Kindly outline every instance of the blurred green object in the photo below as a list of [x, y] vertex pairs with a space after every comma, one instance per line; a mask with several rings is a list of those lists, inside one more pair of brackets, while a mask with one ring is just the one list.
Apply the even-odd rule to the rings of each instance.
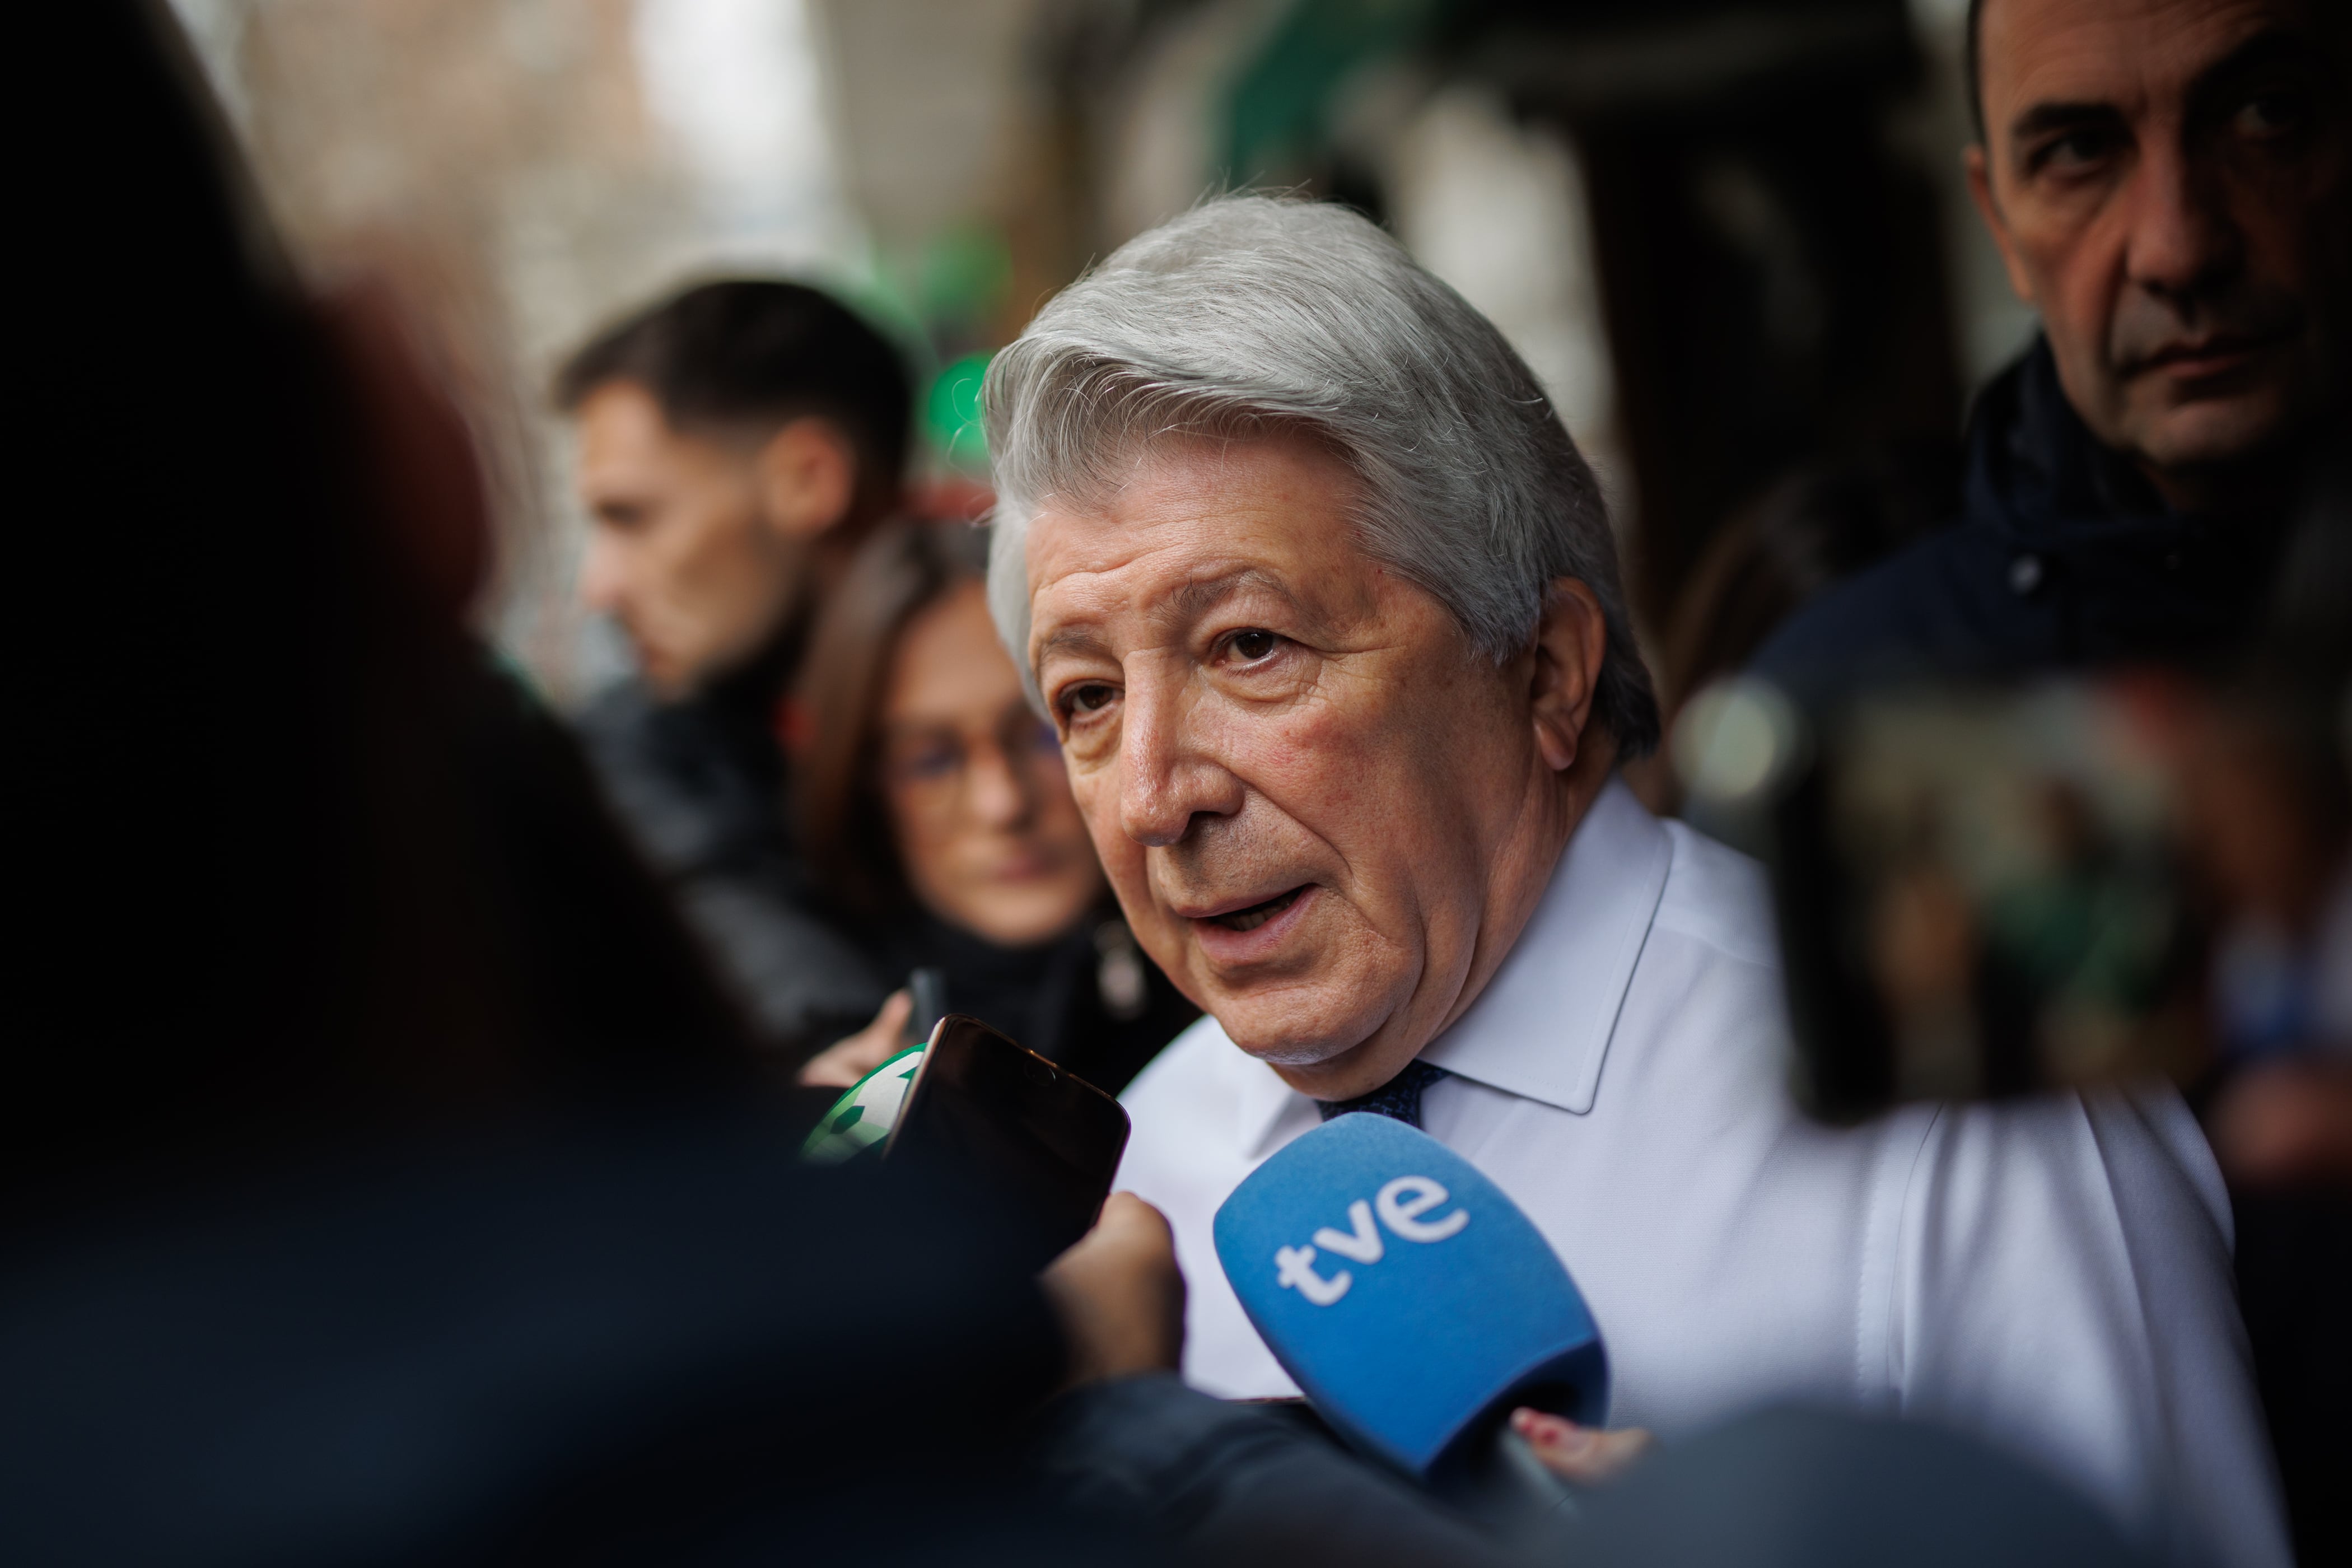
[[977, 473], [986, 471], [988, 454], [982, 418], [981, 392], [986, 369], [993, 354], [988, 352], [971, 353], [949, 363], [933, 381], [926, 401], [923, 424], [934, 447], [950, 465]]
[[915, 1047], [895, 1054], [841, 1096], [804, 1142], [801, 1157], [814, 1163], [831, 1164], [844, 1163], [882, 1143], [895, 1125], [924, 1053], [924, 1047]]
[[979, 335], [997, 310], [1012, 280], [1011, 250], [1003, 234], [991, 225], [967, 224], [936, 234], [924, 243], [917, 258], [912, 291], [918, 307], [935, 336], [950, 334]]
[[1441, 15], [1433, 0], [1297, 0], [1234, 83], [1228, 106], [1225, 177], [1237, 186], [1288, 179], [1324, 138], [1332, 98], [1360, 68], [1407, 51], [1423, 41]]

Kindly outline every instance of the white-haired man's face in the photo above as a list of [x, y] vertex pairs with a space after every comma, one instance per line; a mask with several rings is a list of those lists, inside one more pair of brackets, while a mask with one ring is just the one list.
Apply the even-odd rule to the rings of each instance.
[[1160, 441], [1104, 500], [1048, 500], [1033, 521], [1026, 547], [1033, 620], [1027, 654], [1061, 735], [1073, 788], [1132, 928], [1151, 955], [1239, 1044], [1318, 1099], [1346, 1099], [1383, 1084], [1469, 1005], [1525, 926], [1559, 853], [1614, 758], [1605, 730], [1587, 724], [1606, 637], [1597, 601], [1579, 582], [1560, 581], [1533, 646], [1500, 666], [1475, 652], [1440, 601], [1361, 552], [1349, 520], [1357, 483], [1345, 464], [1307, 438]]

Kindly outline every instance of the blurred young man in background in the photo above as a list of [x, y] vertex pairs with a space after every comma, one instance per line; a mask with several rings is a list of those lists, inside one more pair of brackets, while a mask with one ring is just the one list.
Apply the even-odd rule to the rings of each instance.
[[783, 821], [782, 704], [800, 659], [812, 606], [876, 522], [898, 505], [912, 397], [906, 371], [889, 344], [849, 310], [816, 289], [784, 282], [730, 281], [701, 285], [612, 328], [579, 352], [558, 377], [557, 402], [578, 421], [577, 485], [593, 525], [581, 590], [589, 607], [612, 617], [635, 647], [642, 675], [604, 694], [581, 716], [581, 728], [612, 798], [738, 986], [766, 1034], [788, 1048], [806, 1050], [865, 1023], [886, 988], [857, 952], [814, 917]]
[[1973, 415], [1962, 521], [1808, 605], [1759, 655], [1759, 669], [1808, 697], [1833, 700], [1861, 682], [1908, 676], [1991, 677], [2130, 660], [2198, 658], [2236, 647], [2260, 615], [2306, 455], [2341, 388], [2351, 226], [2347, 218], [2340, 22], [2305, 0], [1975, 0], [1969, 43], [1979, 141], [1966, 152], [1970, 184], [2018, 294], [2039, 311], [2043, 333], [2022, 361], [1986, 389]]

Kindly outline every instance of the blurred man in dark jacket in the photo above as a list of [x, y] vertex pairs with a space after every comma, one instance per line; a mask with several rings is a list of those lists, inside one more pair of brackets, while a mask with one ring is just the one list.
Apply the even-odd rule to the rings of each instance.
[[1037, 1284], [954, 1192], [807, 1167], [698, 949], [618, 836], [571, 740], [498, 670], [464, 620], [489, 567], [488, 510], [466, 430], [381, 295], [311, 296], [278, 251], [161, 0], [106, 0], [47, 15], [31, 52], [47, 86], [107, 112], [38, 159], [45, 242], [23, 256], [47, 308], [19, 342], [8, 412], [28, 445], [89, 481], [75, 515], [32, 543], [52, 582], [106, 583], [114, 616], [21, 702], [11, 881], [30, 920], [1, 1004], [8, 1038], [0, 1113], [0, 1553], [12, 1564], [883, 1563], [1075, 1563], [1131, 1559], [1028, 1505], [1011, 1464], [1028, 1414], [1062, 1380], [1071, 1350]]
[[2347, 215], [2340, 19], [2306, 0], [1974, 0], [1969, 48], [1979, 140], [1966, 153], [1970, 184], [2019, 295], [2041, 313], [2043, 337], [1977, 402], [1961, 522], [1811, 603], [1763, 648], [1756, 666], [1810, 700], [1835, 700], [1863, 682], [1916, 676], [1990, 677], [2134, 660], [2195, 658], [2237, 644], [2261, 610], [2304, 463], [2341, 384], [2347, 326]]
[[814, 916], [782, 823], [782, 704], [798, 664], [810, 607], [875, 521], [897, 507], [908, 437], [910, 384], [892, 347], [845, 308], [813, 288], [768, 280], [698, 286], [612, 328], [576, 353], [558, 380], [558, 403], [578, 421], [577, 482], [593, 529], [581, 588], [588, 606], [613, 617], [635, 647], [642, 673], [592, 703], [580, 723], [608, 793], [772, 1041], [803, 1053], [865, 1022], [887, 988], [857, 952]]

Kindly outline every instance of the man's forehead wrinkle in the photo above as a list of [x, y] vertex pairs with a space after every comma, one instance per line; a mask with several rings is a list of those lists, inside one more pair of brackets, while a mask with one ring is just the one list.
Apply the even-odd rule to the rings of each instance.
[[[2226, 90], [2241, 75], [2284, 61], [2304, 59], [2315, 46], [2273, 11], [2257, 7], [2245, 20], [2252, 31], [2233, 40], [2217, 40], [2205, 58], [2189, 62], [2186, 79], [2152, 80], [2143, 72], [2114, 69], [2101, 54], [2087, 80], [2076, 71], [2038, 91], [2032, 79], [2038, 74], [2046, 80], [2052, 74], [2047, 58], [2024, 68], [2018, 97], [2021, 106], [2010, 120], [2008, 135], [2020, 142], [2042, 133], [2097, 120], [2129, 120], [2152, 109], [2151, 92], [2160, 100], [2175, 92], [2192, 104], [2216, 90]], [[2209, 25], [2217, 30], [2225, 25], [2218, 18]]]
[[1100, 651], [1104, 646], [1092, 625], [1081, 624], [1059, 627], [1041, 640], [1036, 657], [1040, 663], [1049, 654], [1065, 649], [1083, 652]]
[[1185, 622], [1202, 617], [1226, 599], [1246, 593], [1262, 593], [1278, 598], [1296, 609], [1299, 599], [1279, 577], [1257, 565], [1241, 565], [1226, 567], [1202, 566], [1192, 568], [1185, 584], [1168, 597], [1165, 607], [1170, 616]]
[[2011, 129], [2011, 137], [2022, 139], [2053, 129], [2081, 125], [2086, 121], [2104, 120], [2113, 122], [2121, 117], [2115, 104], [2105, 101], [2062, 101], [2043, 100], [2030, 104], [2012, 119]]
[[[2179, 64], [2195, 79], [2231, 68], [2243, 51], [2266, 52], [2273, 39], [2298, 50], [2313, 47], [2300, 33], [2301, 9], [2265, 0], [2202, 0], [2195, 5], [2158, 1], [2126, 17], [2067, 7], [2055, 26], [2045, 17], [2010, 16], [2010, 5], [1988, 5], [1985, 16], [1984, 76], [1988, 92], [2000, 85], [2027, 105], [2081, 106], [2113, 104], [2117, 89], [2133, 97], [2163, 84], [2148, 76], [2149, 68]], [[2136, 47], [2119, 47], [2119, 37], [2127, 37]]]

